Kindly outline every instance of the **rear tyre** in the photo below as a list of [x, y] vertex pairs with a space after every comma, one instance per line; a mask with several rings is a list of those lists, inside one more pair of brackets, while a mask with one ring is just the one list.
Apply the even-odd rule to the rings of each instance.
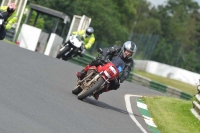
[[76, 95], [77, 95], [83, 90], [79, 87], [81, 86], [78, 86], [72, 90], [72, 93]]
[[78, 99], [81, 100], [85, 99], [86, 97], [92, 95], [93, 92], [97, 89], [105, 82], [103, 78], [101, 76], [96, 83], [88, 90], [84, 90], [80, 93], [78, 95]]
[[62, 56], [62, 60], [66, 61], [72, 58], [71, 56]]
[[55, 57], [59, 59], [63, 56], [64, 56], [64, 55], [68, 50], [69, 48], [70, 47], [65, 45], [64, 48], [60, 48], [63, 49], [58, 53], [59, 54]]
[[4, 26], [1, 26], [0, 29], [0, 40], [3, 40], [4, 39], [6, 35], [6, 31]]

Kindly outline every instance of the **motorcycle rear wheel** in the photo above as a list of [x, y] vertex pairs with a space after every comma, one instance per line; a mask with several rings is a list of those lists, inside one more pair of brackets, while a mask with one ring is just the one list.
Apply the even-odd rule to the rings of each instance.
[[60, 51], [56, 57], [57, 58], [59, 59], [64, 56], [64, 55], [68, 50], [69, 48], [70, 47], [65, 45], [64, 47], [66, 47], [61, 51]]
[[92, 93], [96, 90], [105, 82], [103, 78], [101, 76], [96, 83], [88, 90], [84, 90], [78, 94], [78, 99], [81, 100], [82, 100], [91, 95], [92, 95]]

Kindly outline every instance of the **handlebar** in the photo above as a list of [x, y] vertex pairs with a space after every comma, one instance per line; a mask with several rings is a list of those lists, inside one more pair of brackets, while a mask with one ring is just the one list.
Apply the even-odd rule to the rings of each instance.
[[99, 63], [103, 65], [109, 62], [111, 61], [108, 59], [102, 59], [99, 55], [96, 59]]
[[6, 20], [7, 20], [9, 14], [8, 13], [4, 11], [0, 11], [0, 18], [2, 18]]

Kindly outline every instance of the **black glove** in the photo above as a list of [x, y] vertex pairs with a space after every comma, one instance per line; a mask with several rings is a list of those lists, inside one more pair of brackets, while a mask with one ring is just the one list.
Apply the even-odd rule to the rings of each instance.
[[78, 50], [78, 54], [80, 57], [84, 57], [83, 56], [85, 52], [85, 48], [84, 45], [81, 45], [80, 50]]
[[106, 58], [106, 57], [102, 55], [100, 58], [101, 61], [105, 62]]
[[118, 78], [114, 80], [114, 83], [113, 81], [109, 88], [112, 90], [117, 90], [120, 86], [120, 84]]
[[105, 56], [99, 56], [101, 57], [97, 58], [97, 62], [100, 64], [105, 64], [106, 63], [106, 59]]

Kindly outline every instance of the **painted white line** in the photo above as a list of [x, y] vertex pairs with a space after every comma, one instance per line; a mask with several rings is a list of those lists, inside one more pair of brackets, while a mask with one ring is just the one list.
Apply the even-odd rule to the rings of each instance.
[[140, 108], [147, 110], [147, 105], [143, 103], [139, 102], [137, 102], [137, 106]]
[[144, 119], [152, 120], [153, 122], [153, 119], [147, 116], [143, 115], [141, 115], [145, 118]]
[[126, 94], [125, 97], [125, 101], [127, 110], [129, 114], [129, 115], [131, 118], [136, 124], [143, 132], [143, 133], [147, 133], [147, 132], [142, 126], [136, 119], [134, 115], [133, 116], [133, 112], [131, 106], [130, 98], [131, 96], [138, 97], [143, 97], [139, 95], [134, 95]]
[[153, 119], [147, 116], [142, 115], [144, 118], [145, 122], [149, 125], [153, 127], [157, 127], [154, 122]]

